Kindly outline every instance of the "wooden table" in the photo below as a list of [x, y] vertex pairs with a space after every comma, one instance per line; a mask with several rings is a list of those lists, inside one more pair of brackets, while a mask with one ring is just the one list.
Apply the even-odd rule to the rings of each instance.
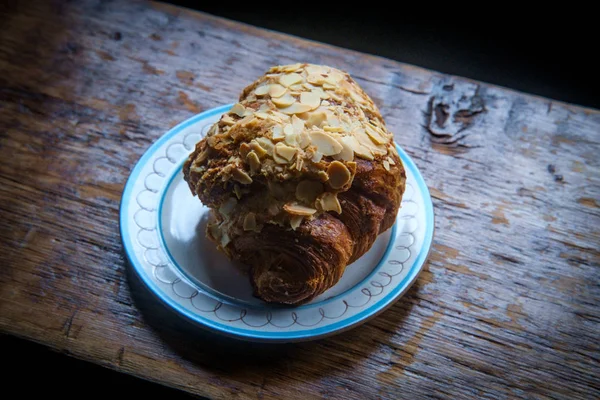
[[[0, 272], [0, 331], [43, 344], [59, 351], [126, 373], [212, 398], [342, 399], [401, 398], [600, 398], [600, 112], [581, 108], [296, 38], [157, 3], [83, 1], [76, 4], [40, 1], [5, 7], [0, 19], [0, 211], [0, 251], [4, 262]], [[298, 61], [328, 64], [349, 71], [379, 105], [399, 144], [412, 156], [423, 173], [434, 199], [436, 218], [434, 248], [422, 275], [407, 295], [385, 313], [359, 328], [322, 341], [288, 345], [251, 345], [214, 338], [174, 316], [156, 301], [128, 271], [118, 229], [119, 200], [127, 176], [142, 153], [170, 127], [200, 111], [234, 101], [241, 89], [272, 65]]]

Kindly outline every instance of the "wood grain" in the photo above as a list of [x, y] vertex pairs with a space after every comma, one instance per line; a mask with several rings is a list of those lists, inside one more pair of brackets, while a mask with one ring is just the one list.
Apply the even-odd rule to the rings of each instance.
[[[366, 399], [377, 398], [481, 398], [588, 399], [600, 397], [600, 113], [394, 62], [279, 34], [157, 3], [84, 1], [76, 3], [39, 1], [4, 7], [0, 16], [0, 249], [4, 263], [0, 271], [0, 331], [39, 342], [70, 355], [210, 398]], [[316, 342], [282, 346], [248, 345], [213, 337], [181, 321], [152, 298], [127, 270], [118, 229], [119, 200], [125, 182], [138, 157], [168, 128], [202, 110], [234, 101], [241, 89], [272, 65], [300, 61], [328, 64], [348, 71], [378, 103], [398, 142], [415, 159], [433, 194], [436, 217], [435, 245], [424, 273], [405, 297], [378, 318], [350, 332]]]

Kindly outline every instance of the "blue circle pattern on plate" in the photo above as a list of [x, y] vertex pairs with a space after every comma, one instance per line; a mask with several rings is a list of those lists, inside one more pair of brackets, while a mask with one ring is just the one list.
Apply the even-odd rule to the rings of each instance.
[[[147, 287], [165, 303], [192, 321], [218, 332], [245, 340], [266, 341], [294, 341], [318, 338], [348, 329], [383, 311], [405, 292], [416, 279], [424, 264], [432, 242], [434, 221], [433, 208], [428, 190], [415, 164], [403, 150], [396, 146], [407, 172], [407, 178], [413, 177], [419, 190], [424, 208], [425, 228], [418, 254], [410, 265], [408, 271], [404, 271], [405, 265], [412, 256], [411, 249], [415, 243], [414, 233], [418, 227], [397, 235], [398, 220], [416, 221], [415, 216], [400, 213], [392, 229], [392, 234], [385, 253], [378, 264], [364, 280], [349, 290], [332, 298], [298, 307], [261, 307], [257, 309], [246, 305], [230, 304], [223, 300], [215, 299], [208, 288], [196, 288], [190, 283], [181, 269], [174, 270], [176, 264], [165, 245], [160, 226], [160, 207], [166, 189], [181, 168], [181, 163], [208, 129], [215, 119], [231, 108], [230, 104], [201, 113], [174, 127], [151, 146], [136, 164], [125, 186], [120, 207], [120, 228], [125, 250], [130, 263]], [[206, 122], [201, 132], [190, 132], [179, 142], [168, 143], [163, 155], [156, 155], [168, 142], [202, 122]], [[317, 309], [316, 320], [309, 324], [299, 322], [298, 314], [308, 309]], [[341, 301], [345, 307], [339, 315], [327, 315], [325, 307], [333, 301]], [[290, 321], [287, 325], [274, 324], [273, 312], [289, 311]], [[364, 303], [351, 303], [342, 296], [358, 289], [364, 297]], [[411, 203], [418, 208], [418, 204], [410, 198], [415, 191], [407, 179], [407, 188], [401, 210]], [[198, 298], [214, 300], [214, 305], [204, 308], [193, 301]], [[262, 312], [264, 320], [259, 323], [250, 313]], [[142, 181], [140, 176], [151, 160], [152, 167]], [[138, 226], [135, 240], [131, 235], [131, 222]], [[358, 311], [350, 316], [343, 318], [350, 307]], [[396, 268], [393, 273], [381, 270], [385, 266]], [[381, 298], [377, 298], [392, 284], [393, 288]], [[405, 273], [401, 280], [394, 282], [394, 277]], [[339, 320], [338, 321], [318, 326], [323, 321]], [[388, 259], [394, 248], [396, 258]], [[306, 329], [289, 330], [294, 325]], [[374, 279], [375, 275], [384, 278], [383, 282]], [[244, 327], [235, 326], [236, 321], [244, 323]], [[274, 330], [257, 330], [266, 326]], [[204, 315], [214, 315], [218, 320], [212, 319]], [[170, 285], [171, 294], [167, 291], [165, 285]], [[138, 208], [132, 213], [131, 205]], [[156, 214], [154, 218], [147, 218], [152, 213]], [[162, 189], [163, 196], [158, 196]]]

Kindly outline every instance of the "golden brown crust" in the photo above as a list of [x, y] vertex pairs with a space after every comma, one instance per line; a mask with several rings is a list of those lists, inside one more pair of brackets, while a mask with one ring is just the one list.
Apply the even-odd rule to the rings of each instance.
[[214, 219], [207, 229], [207, 234], [227, 255], [251, 266], [250, 275], [256, 296], [266, 301], [290, 304], [301, 304], [324, 292], [339, 280], [347, 266], [368, 251], [379, 234], [389, 228], [394, 222], [404, 190], [405, 174], [403, 166], [377, 107], [348, 74], [332, 68], [307, 64], [296, 64], [288, 66], [274, 67], [264, 76], [244, 89], [239, 102], [214, 125], [204, 139], [198, 143], [182, 169], [191, 190], [204, 204], [213, 209]]

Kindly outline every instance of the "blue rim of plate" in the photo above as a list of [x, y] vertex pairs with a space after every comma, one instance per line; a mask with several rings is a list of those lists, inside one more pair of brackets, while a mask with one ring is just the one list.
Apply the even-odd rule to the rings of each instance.
[[[167, 305], [189, 320], [216, 333], [220, 333], [234, 338], [251, 341], [287, 342], [318, 339], [348, 330], [378, 315], [392, 305], [412, 286], [421, 271], [430, 251], [433, 239], [434, 221], [433, 206], [428, 188], [420, 172], [411, 158], [397, 143], [396, 147], [406, 169], [410, 169], [417, 183], [422, 194], [425, 207], [426, 227], [422, 247], [408, 273], [384, 298], [354, 315], [348, 318], [326, 326], [297, 332], [277, 332], [261, 331], [239, 328], [217, 322], [204, 317], [187, 309], [170, 298], [152, 279], [147, 273], [134, 255], [132, 239], [128, 232], [128, 203], [135, 183], [144, 166], [160, 147], [166, 142], [188, 127], [202, 120], [228, 111], [234, 104], [227, 104], [198, 114], [175, 126], [153, 143], [137, 162], [132, 170], [124, 188], [120, 205], [120, 232], [128, 262], [133, 268], [142, 281], [155, 296]], [[389, 251], [389, 245], [382, 260]]]

